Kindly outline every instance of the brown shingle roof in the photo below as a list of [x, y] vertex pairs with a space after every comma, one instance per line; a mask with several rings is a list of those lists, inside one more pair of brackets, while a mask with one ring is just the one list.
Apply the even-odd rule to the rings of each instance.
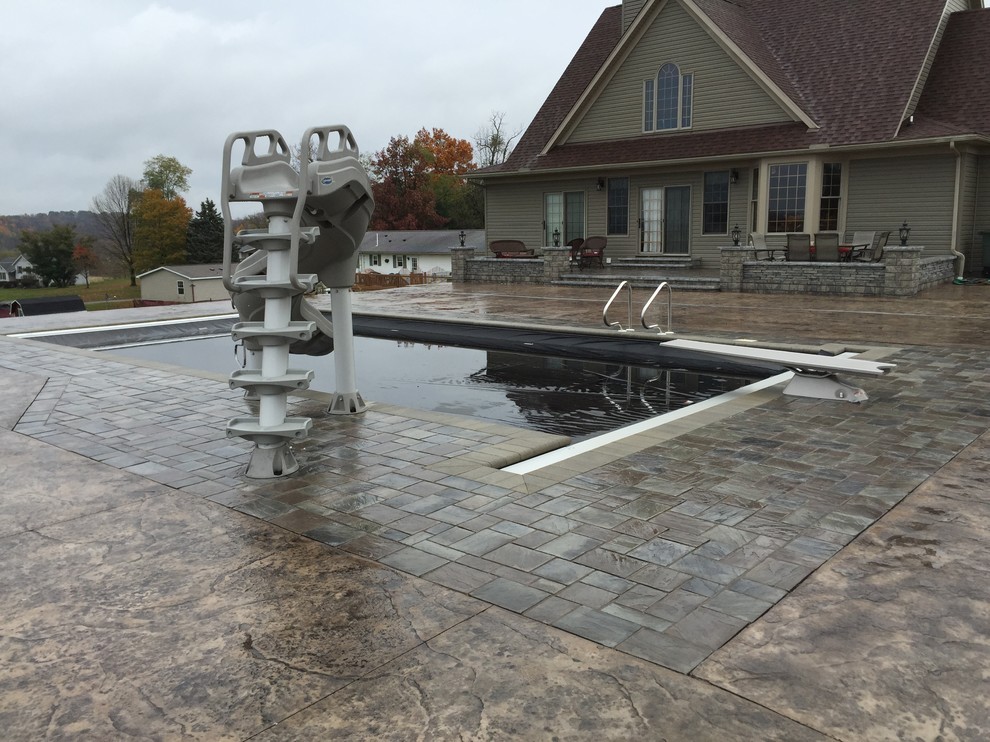
[[578, 100], [615, 46], [621, 33], [622, 6], [614, 6], [605, 10], [583, 43], [505, 163], [475, 172], [511, 171], [530, 167], [563, 119]]
[[[696, 7], [772, 81], [791, 101], [821, 128], [814, 130], [800, 123], [711, 131], [645, 135], [613, 141], [555, 146], [544, 156], [539, 155], [619, 42], [621, 33], [621, 5], [605, 10], [506, 163], [479, 173], [517, 172], [521, 170], [571, 168], [706, 157], [720, 157], [802, 149], [818, 143], [833, 146], [867, 144], [987, 131], [990, 77], [980, 78], [990, 25], [990, 10], [953, 15], [941, 47], [943, 51], [931, 73], [914, 125], [898, 132], [939, 23], [946, 0], [912, 0], [908, 2], [850, 2], [846, 0], [817, 0], [813, 3], [790, 0], [692, 0]], [[979, 105], [973, 105], [966, 84], [981, 92]]]
[[990, 10], [978, 10], [952, 14], [918, 106], [913, 129], [922, 126], [930, 127], [935, 121], [948, 128], [990, 136], [990, 77], [986, 68], [988, 52], [990, 52]]

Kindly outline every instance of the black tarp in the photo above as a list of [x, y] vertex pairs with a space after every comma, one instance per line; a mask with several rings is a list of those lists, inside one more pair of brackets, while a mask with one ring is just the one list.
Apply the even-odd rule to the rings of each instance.
[[[681, 369], [748, 378], [764, 378], [787, 370], [778, 364], [738, 361], [692, 350], [665, 348], [661, 340], [640, 332], [637, 337], [606, 330], [586, 331], [544, 327], [523, 327], [508, 323], [449, 321], [440, 321], [355, 313], [353, 319], [354, 335], [423, 343], [598, 361], [667, 369]], [[156, 325], [150, 324], [129, 328], [51, 336], [39, 339], [49, 342], [83, 348], [99, 348], [186, 337], [191, 338], [228, 333], [236, 319], [222, 318]]]
[[82, 299], [77, 294], [68, 296], [60, 296], [18, 299], [11, 302], [11, 314], [23, 316], [34, 316], [79, 311], [85, 311], [85, 305]]

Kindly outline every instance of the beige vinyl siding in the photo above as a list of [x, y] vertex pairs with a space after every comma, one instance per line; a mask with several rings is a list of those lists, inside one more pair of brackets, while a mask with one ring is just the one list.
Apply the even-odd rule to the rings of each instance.
[[[629, 232], [625, 235], [606, 235], [607, 190], [596, 191], [594, 177], [529, 180], [524, 179], [488, 184], [486, 188], [486, 238], [489, 242], [500, 239], [521, 239], [530, 247], [538, 248], [543, 245], [543, 199], [545, 193], [584, 191], [586, 196], [586, 236], [607, 236], [609, 257], [636, 257], [639, 253], [639, 233], [640, 195], [643, 188], [687, 186], [691, 189], [691, 219], [690, 256], [701, 259], [703, 268], [717, 268], [719, 263], [719, 247], [731, 245], [730, 235], [702, 235], [704, 172], [721, 170], [715, 167], [700, 171], [655, 171], [631, 173], [619, 171], [605, 173], [603, 177], [629, 177], [630, 201], [628, 220]], [[752, 229], [748, 224], [751, 165], [736, 166], [740, 176], [738, 183], [730, 185], [728, 228], [738, 223], [744, 236]]]
[[[166, 270], [162, 270], [140, 277], [141, 298], [147, 300], [187, 303], [228, 299], [230, 295], [223, 285], [221, 278], [198, 279], [194, 281]], [[178, 292], [178, 281], [183, 282], [184, 292], [181, 296]]]
[[981, 239], [976, 227], [976, 207], [979, 184], [979, 167], [978, 158], [972, 154], [964, 154], [961, 159], [962, 177], [960, 199], [959, 224], [956, 249], [965, 255], [967, 266], [978, 266], [982, 264]]
[[909, 156], [885, 159], [854, 160], [850, 162], [847, 194], [846, 231], [863, 230], [891, 231], [891, 244], [897, 244], [897, 229], [906, 219], [912, 229], [910, 244], [926, 248], [926, 255], [948, 253], [952, 232], [953, 198], [955, 183], [955, 156], [948, 154]]
[[967, 261], [967, 272], [979, 272], [981, 265], [990, 268], [990, 261], [983, 263], [983, 240], [987, 239], [982, 233], [990, 233], [990, 156], [982, 156], [977, 159], [977, 189], [975, 197], [974, 215], [975, 233], [974, 238], [976, 246], [976, 258], [972, 261]]
[[510, 182], [490, 183], [486, 185], [486, 238], [489, 244], [494, 240], [507, 239], [520, 239], [529, 247], [534, 249], [544, 246], [543, 220], [544, 194], [554, 192], [585, 192], [585, 235], [604, 234], [606, 191], [596, 191], [597, 176], [587, 176], [579, 178], [534, 180], [514, 180]]
[[974, 209], [976, 230], [990, 232], [990, 156], [980, 156], [978, 160], [978, 179], [975, 208]]
[[693, 73], [693, 131], [791, 121], [790, 117], [764, 91], [751, 77], [736, 64], [697, 21], [675, 0], [669, 0], [636, 46], [624, 61], [568, 137], [569, 143], [640, 136], [643, 132], [643, 84], [646, 79], [655, 78], [661, 65], [667, 62], [677, 63], [682, 73]]

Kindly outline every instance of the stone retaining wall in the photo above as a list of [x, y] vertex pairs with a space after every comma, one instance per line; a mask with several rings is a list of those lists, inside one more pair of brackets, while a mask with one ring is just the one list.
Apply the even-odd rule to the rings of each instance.
[[558, 279], [569, 269], [570, 248], [566, 247], [539, 247], [539, 256], [532, 258], [495, 258], [489, 253], [483, 257], [475, 257], [477, 249], [472, 247], [452, 247], [452, 282], [522, 283], [547, 284]]
[[721, 290], [754, 293], [801, 293], [858, 296], [911, 296], [926, 288], [951, 281], [954, 276], [954, 258], [950, 256], [922, 258], [923, 246], [886, 247], [882, 262], [874, 263], [757, 261], [753, 249], [739, 246], [721, 248]]

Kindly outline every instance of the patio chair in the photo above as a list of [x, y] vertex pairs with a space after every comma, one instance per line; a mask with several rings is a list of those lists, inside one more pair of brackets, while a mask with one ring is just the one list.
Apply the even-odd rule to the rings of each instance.
[[786, 249], [782, 246], [772, 246], [768, 245], [765, 234], [761, 233], [749, 233], [749, 244], [753, 249], [756, 260], [767, 260], [772, 261], [777, 259], [776, 252], [784, 253]]
[[579, 269], [582, 270], [586, 267], [590, 267], [596, 260], [600, 267], [604, 268], [604, 261], [603, 257], [607, 242], [607, 238], [603, 236], [593, 236], [586, 239], [580, 249], [579, 254]]
[[812, 261], [811, 248], [811, 235], [804, 233], [787, 233], [787, 248], [786, 259], [791, 262], [802, 261]]
[[861, 250], [858, 254], [854, 254], [852, 259], [858, 262], [878, 262], [882, 259], [884, 249], [889, 239], [890, 233], [888, 230], [879, 234], [874, 243], [869, 247], [864, 250]]
[[840, 262], [839, 239], [838, 233], [816, 233], [814, 242], [815, 244], [815, 260], [819, 261], [836, 262]]
[[575, 238], [566, 243], [570, 250], [569, 256], [571, 263], [575, 263], [579, 261], [580, 249], [584, 242], [584, 238]]
[[[850, 259], [860, 261], [864, 259], [863, 255], [868, 255], [872, 256], [872, 250], [877, 234], [875, 231], [855, 231], [849, 243], [850, 250], [849, 255]], [[867, 262], [872, 258], [866, 257]]]

